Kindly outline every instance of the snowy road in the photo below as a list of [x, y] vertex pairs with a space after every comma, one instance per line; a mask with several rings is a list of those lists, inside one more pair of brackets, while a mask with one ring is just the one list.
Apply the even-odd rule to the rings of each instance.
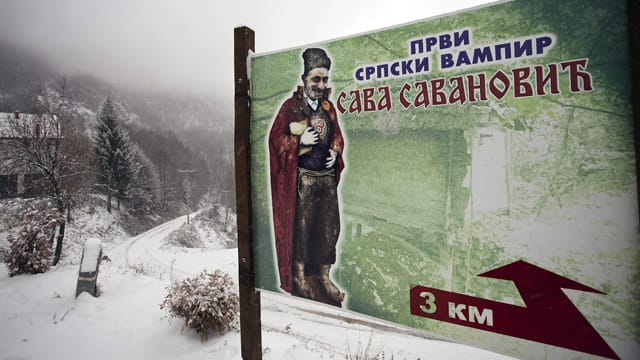
[[[139, 273], [155, 277], [161, 280], [179, 280], [197, 273], [205, 269], [211, 271], [219, 269], [228, 273], [237, 281], [237, 249], [212, 249], [188, 248], [172, 246], [165, 243], [166, 238], [185, 224], [187, 218], [183, 216], [167, 222], [134, 237], [122, 244], [119, 249], [114, 249], [118, 264]], [[189, 215], [193, 219], [197, 213]]]
[[144, 233], [132, 238], [125, 244], [126, 248], [124, 252], [124, 265], [128, 268], [142, 272], [148, 271], [148, 275], [158, 276], [161, 280], [164, 274], [170, 274], [174, 273], [181, 277], [188, 276], [188, 273], [171, 267], [175, 260], [171, 258], [171, 254], [160, 251], [162, 242], [170, 233], [179, 229], [184, 223], [184, 218], [180, 217], [160, 225]]

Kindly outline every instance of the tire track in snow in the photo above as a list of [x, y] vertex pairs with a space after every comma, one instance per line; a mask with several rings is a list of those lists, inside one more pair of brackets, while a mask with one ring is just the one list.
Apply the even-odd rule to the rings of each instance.
[[160, 248], [162, 241], [167, 235], [181, 227], [184, 222], [184, 217], [180, 217], [162, 224], [145, 232], [133, 238], [127, 246], [125, 252], [125, 264], [127, 268], [142, 272], [148, 275], [162, 279], [164, 274], [166, 273], [175, 278], [177, 274], [181, 279], [190, 275], [188, 273], [178, 269], [172, 268], [172, 261], [158, 256], [153, 250], [157, 250]]

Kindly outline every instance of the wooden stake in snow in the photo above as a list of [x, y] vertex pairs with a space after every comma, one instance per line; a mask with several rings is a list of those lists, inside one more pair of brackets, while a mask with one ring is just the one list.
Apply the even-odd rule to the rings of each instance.
[[102, 256], [102, 249], [101, 240], [94, 238], [90, 238], [85, 243], [82, 254], [81, 261], [76, 290], [76, 297], [84, 291], [95, 297], [97, 296], [97, 278], [101, 256]]

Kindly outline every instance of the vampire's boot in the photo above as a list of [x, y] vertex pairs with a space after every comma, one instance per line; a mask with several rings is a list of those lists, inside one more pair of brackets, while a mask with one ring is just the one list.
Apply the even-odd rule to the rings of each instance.
[[320, 265], [320, 279], [323, 286], [329, 298], [330, 299], [335, 302], [340, 302], [344, 300], [345, 294], [341, 292], [339, 288], [331, 281], [329, 274], [331, 265]]
[[307, 282], [305, 276], [305, 267], [303, 262], [298, 261], [294, 261], [294, 277], [293, 279], [294, 285], [297, 289], [299, 295], [306, 298], [313, 299], [314, 295], [313, 289], [311, 287]]

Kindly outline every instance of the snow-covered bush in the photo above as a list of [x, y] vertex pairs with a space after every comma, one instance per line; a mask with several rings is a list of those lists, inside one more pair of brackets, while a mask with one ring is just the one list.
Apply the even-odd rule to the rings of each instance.
[[214, 273], [202, 272], [194, 277], [185, 279], [179, 282], [175, 282], [167, 288], [168, 292], [160, 308], [165, 309], [174, 317], [181, 317], [185, 319], [184, 329], [194, 329], [200, 334], [202, 342], [207, 340], [209, 331], [216, 331], [221, 334], [232, 328], [238, 312], [238, 297], [235, 284], [229, 275], [217, 269]]
[[5, 263], [9, 271], [9, 276], [12, 276], [24, 273], [42, 273], [48, 270], [51, 264], [52, 244], [51, 240], [55, 234], [56, 226], [63, 221], [63, 216], [55, 209], [51, 208], [45, 203], [32, 204], [23, 214], [20, 226], [21, 226], [20, 232], [8, 236], [9, 249], [5, 255]]

